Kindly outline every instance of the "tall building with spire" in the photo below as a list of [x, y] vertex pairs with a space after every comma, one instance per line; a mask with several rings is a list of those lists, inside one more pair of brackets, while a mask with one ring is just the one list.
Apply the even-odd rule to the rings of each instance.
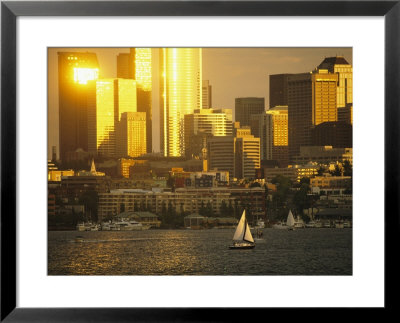
[[130, 53], [120, 53], [117, 57], [117, 78], [133, 79], [136, 81], [137, 101], [137, 112], [144, 112], [146, 115], [146, 147], [148, 153], [152, 152], [152, 48], [130, 48]]
[[88, 85], [88, 81], [98, 79], [99, 75], [99, 67], [96, 54], [87, 52], [58, 52], [58, 64], [59, 120], [59, 138], [60, 160], [65, 161], [68, 152], [76, 151], [78, 148], [88, 151], [88, 139], [87, 98], [91, 89]]
[[159, 57], [160, 65], [160, 149], [164, 156], [185, 156], [185, 150], [184, 115], [193, 113], [195, 109], [202, 109], [202, 48], [161, 48]]

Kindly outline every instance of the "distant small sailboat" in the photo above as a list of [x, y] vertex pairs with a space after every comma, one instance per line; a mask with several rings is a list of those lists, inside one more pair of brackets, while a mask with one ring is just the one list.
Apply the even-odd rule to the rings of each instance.
[[295, 221], [292, 213], [290, 209], [289, 212], [287, 219], [286, 224], [289, 230], [294, 230], [294, 227]]
[[255, 243], [250, 230], [245, 214], [245, 210], [244, 210], [241, 218], [236, 229], [235, 233], [233, 237], [233, 245], [229, 246], [230, 249], [251, 249], [255, 247]]
[[281, 223], [275, 224], [273, 226], [274, 229], [294, 230], [295, 221], [292, 213], [290, 209], [286, 222], [286, 224], [283, 220]]

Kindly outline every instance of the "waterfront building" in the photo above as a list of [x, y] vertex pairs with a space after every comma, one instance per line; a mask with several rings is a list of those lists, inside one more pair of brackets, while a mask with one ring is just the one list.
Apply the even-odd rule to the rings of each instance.
[[212, 86], [210, 85], [208, 80], [203, 80], [202, 83], [202, 109], [211, 109], [212, 107]]
[[123, 113], [128, 112], [136, 112], [137, 108], [136, 103], [136, 81], [129, 79], [120, 79], [103, 79], [90, 82], [90, 86], [95, 89], [88, 98], [88, 149], [90, 154], [111, 157], [116, 157], [116, 129]]
[[146, 112], [125, 112], [121, 114], [121, 118], [118, 124], [117, 131], [117, 140], [116, 144], [117, 150], [117, 156], [132, 157], [137, 157], [146, 154]]
[[185, 152], [186, 158], [201, 157], [203, 148], [207, 148], [207, 140], [215, 136], [232, 136], [232, 113], [230, 109], [203, 109], [194, 109], [194, 113], [185, 115], [184, 118], [184, 128], [186, 147]]
[[159, 57], [160, 63], [160, 148], [164, 156], [173, 156], [177, 157], [185, 155], [184, 115], [193, 113], [195, 109], [201, 109], [202, 105], [202, 48], [161, 48]]
[[250, 97], [244, 98], [235, 98], [235, 121], [240, 123], [241, 126], [250, 126], [250, 116], [254, 114], [262, 114], [265, 110], [265, 102], [264, 98]]
[[269, 75], [269, 107], [271, 108], [277, 106], [288, 106], [288, 77], [292, 74], [277, 74], [275, 75]]
[[91, 88], [87, 86], [88, 81], [97, 79], [99, 75], [99, 67], [96, 54], [87, 52], [86, 53], [72, 52], [58, 52], [58, 78], [59, 112], [59, 150], [61, 160], [65, 162], [66, 153], [80, 148], [88, 152], [88, 114], [87, 97]]
[[311, 73], [295, 74], [288, 76], [288, 108], [289, 150], [289, 157], [291, 161], [295, 155], [299, 154], [300, 147], [312, 145], [312, 128], [324, 122], [333, 122], [337, 121], [336, 91], [337, 87], [338, 75], [329, 73], [327, 70], [316, 70]]
[[122, 53], [117, 56], [117, 78], [134, 79], [136, 82], [137, 112], [144, 112], [146, 115], [146, 151], [151, 154], [152, 150], [152, 48], [130, 48], [130, 53]]
[[[264, 189], [259, 187], [251, 188], [237, 188], [233, 189], [226, 187], [216, 187], [210, 188], [179, 188], [172, 192], [152, 190], [132, 189], [119, 189], [99, 194], [98, 213], [99, 220], [117, 215], [123, 211], [133, 211], [138, 206], [151, 212], [160, 215], [165, 207], [172, 206], [178, 214], [183, 210], [185, 212], [198, 214], [201, 208], [210, 205], [213, 214], [220, 214], [220, 209], [223, 202], [228, 206], [241, 208], [245, 207], [252, 212], [253, 216], [260, 217], [264, 215], [265, 210]], [[239, 210], [238, 217], [242, 214]]]

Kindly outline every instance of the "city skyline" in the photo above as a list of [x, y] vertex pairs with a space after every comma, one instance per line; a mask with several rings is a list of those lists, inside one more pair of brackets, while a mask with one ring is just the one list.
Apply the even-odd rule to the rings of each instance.
[[[269, 75], [276, 74], [309, 72], [318, 66], [326, 57], [339, 55], [344, 57], [352, 65], [352, 48], [203, 48], [202, 70], [203, 80], [208, 80], [212, 90], [212, 98], [213, 108], [232, 109], [233, 119], [234, 113], [235, 98], [244, 97], [265, 97], [265, 108], [269, 107]], [[48, 132], [48, 153], [51, 157], [52, 146], [56, 146], [59, 152], [58, 117], [57, 60], [57, 51], [93, 52], [97, 55], [99, 66], [99, 78], [110, 78], [117, 77], [117, 56], [121, 53], [129, 53], [130, 48], [49, 48], [48, 59], [49, 86], [48, 101]], [[159, 69], [157, 48], [153, 48], [152, 63], [152, 70], [153, 86], [152, 90], [153, 122], [153, 142], [152, 147], [155, 152], [159, 151], [160, 144], [159, 127]]]

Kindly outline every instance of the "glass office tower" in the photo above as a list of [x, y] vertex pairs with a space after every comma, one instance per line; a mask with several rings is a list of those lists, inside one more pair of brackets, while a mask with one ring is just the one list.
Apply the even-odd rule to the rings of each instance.
[[184, 156], [185, 152], [184, 115], [193, 113], [195, 109], [201, 109], [202, 105], [202, 48], [160, 48], [160, 63], [160, 148], [165, 156]]

